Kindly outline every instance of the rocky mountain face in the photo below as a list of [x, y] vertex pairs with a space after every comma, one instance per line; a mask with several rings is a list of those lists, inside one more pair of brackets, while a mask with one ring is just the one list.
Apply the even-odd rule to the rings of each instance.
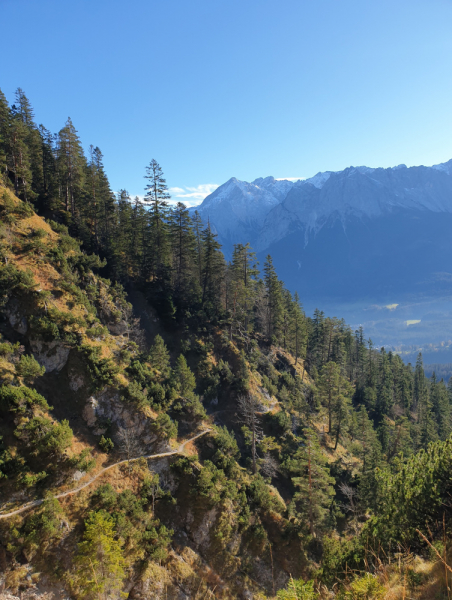
[[387, 216], [404, 211], [439, 213], [452, 213], [452, 160], [444, 164], [433, 167], [416, 167], [408, 168], [404, 165], [388, 169], [373, 169], [366, 167], [351, 167], [337, 173], [320, 173], [310, 180], [298, 182], [289, 189], [287, 195], [281, 203], [268, 213], [257, 241], [257, 249], [263, 250], [282, 239], [294, 231], [304, 231], [304, 247], [325, 226], [332, 227], [338, 220], [346, 231], [348, 223], [356, 219], [364, 220]]

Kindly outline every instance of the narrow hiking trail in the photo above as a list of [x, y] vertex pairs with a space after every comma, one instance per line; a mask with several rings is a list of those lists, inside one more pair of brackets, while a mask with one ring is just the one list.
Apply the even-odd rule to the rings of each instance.
[[[147, 460], [168, 457], [173, 455], [182, 454], [186, 445], [213, 430], [208, 428], [182, 443], [177, 449], [173, 451], [149, 455], [143, 455], [129, 460], [127, 459], [114, 463], [104, 468], [84, 484], [74, 489], [52, 496], [51, 499], [58, 499], [75, 494], [87, 487], [107, 471], [122, 464], [124, 464], [137, 461], [143, 458]], [[46, 500], [42, 499], [38, 499], [30, 502], [11, 512], [7, 513], [0, 513], [0, 519], [4, 519], [21, 513], [31, 508], [41, 505]]]

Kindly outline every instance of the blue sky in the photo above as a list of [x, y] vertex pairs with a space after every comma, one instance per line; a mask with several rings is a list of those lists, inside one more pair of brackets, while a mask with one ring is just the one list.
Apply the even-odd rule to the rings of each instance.
[[0, 0], [2, 21], [0, 87], [12, 103], [15, 89], [22, 86], [33, 104], [38, 122], [57, 132], [70, 115], [85, 146], [98, 145], [104, 154], [106, 167], [113, 189], [126, 188], [132, 194], [143, 194], [145, 167], [153, 157], [160, 162], [174, 195], [193, 201], [233, 176], [250, 181], [260, 176], [309, 177], [322, 170], [339, 170], [351, 165], [381, 166], [431, 164], [452, 159], [452, 0], [159, 0]]

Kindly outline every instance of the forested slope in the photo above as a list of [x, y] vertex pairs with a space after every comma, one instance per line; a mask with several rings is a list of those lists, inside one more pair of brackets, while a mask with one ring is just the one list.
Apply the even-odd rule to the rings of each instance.
[[[226, 262], [214, 234], [180, 203], [171, 207], [162, 170], [154, 159], [148, 166], [145, 203], [110, 189], [99, 149], [92, 146], [87, 160], [70, 119], [56, 137], [35, 124], [32, 108], [21, 89], [12, 108], [0, 95], [0, 242], [0, 336], [0, 585], [14, 593], [55, 593], [55, 597], [94, 598], [197, 598], [330, 597], [332, 592], [349, 598], [406, 597], [433, 589], [445, 598], [444, 571], [425, 561], [432, 543], [446, 563], [450, 524], [451, 400], [444, 381], [425, 377], [420, 356], [414, 369], [396, 355], [375, 349], [362, 330], [354, 332], [342, 321], [317, 311], [312, 318], [305, 316], [299, 296], [287, 292], [268, 257], [260, 272], [247, 241], [235, 247], [231, 262]], [[36, 498], [45, 502], [8, 516]], [[63, 492], [77, 489], [94, 480], [76, 493], [55, 499]], [[164, 458], [143, 458], [173, 452]]]

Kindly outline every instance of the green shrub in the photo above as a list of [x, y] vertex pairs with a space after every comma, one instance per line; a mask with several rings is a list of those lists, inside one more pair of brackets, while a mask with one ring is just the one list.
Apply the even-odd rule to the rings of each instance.
[[87, 449], [82, 450], [79, 454], [68, 459], [68, 462], [71, 468], [80, 471], [87, 473], [93, 469], [95, 465], [95, 459], [90, 455], [90, 450], [86, 448]]
[[141, 384], [142, 387], [147, 387], [156, 380], [156, 378], [152, 371], [146, 364], [141, 362], [137, 360], [135, 360], [127, 367], [126, 371], [128, 376], [136, 381]]
[[48, 223], [54, 232], [64, 235], [68, 235], [68, 228], [66, 225], [58, 223], [52, 220], [49, 220]]
[[158, 414], [158, 416], [153, 425], [154, 428], [158, 436], [164, 439], [177, 438], [177, 424], [173, 422], [169, 416], [165, 413]]
[[168, 558], [168, 550], [174, 531], [168, 528], [164, 525], [161, 525], [158, 519], [153, 522], [154, 523], [148, 525], [143, 536], [145, 544], [145, 549], [149, 557], [152, 561], [160, 563]]
[[63, 512], [58, 499], [50, 498], [45, 500], [39, 509], [27, 518], [21, 532], [25, 538], [25, 544], [29, 549], [34, 550], [38, 549], [41, 545], [46, 544], [51, 540], [61, 538], [65, 532], [61, 526], [61, 519]]
[[252, 480], [248, 488], [248, 494], [250, 501], [251, 507], [268, 512], [272, 511], [280, 513], [284, 511], [286, 507], [282, 505], [280, 500], [270, 494], [269, 486], [265, 482], [261, 475], [257, 474]]
[[47, 477], [47, 472], [43, 471], [39, 473], [24, 472], [26, 473], [20, 473], [18, 477], [18, 483], [20, 486], [24, 486], [29, 488], [34, 486], [41, 481]]
[[228, 431], [225, 425], [224, 427], [218, 427], [216, 434], [213, 440], [217, 449], [212, 459], [216, 466], [228, 472], [236, 465], [236, 461], [240, 457], [240, 453], [234, 434]]
[[385, 590], [378, 580], [376, 576], [370, 573], [366, 573], [362, 576], [358, 577], [345, 589], [341, 590], [338, 596], [338, 600], [377, 600], [385, 596]]
[[99, 446], [103, 452], [107, 453], [107, 454], [113, 449], [114, 445], [113, 441], [108, 437], [104, 437], [103, 434], [99, 442]]
[[59, 327], [52, 319], [47, 316], [41, 316], [39, 317], [32, 315], [29, 321], [30, 327], [32, 331], [45, 341], [52, 341], [61, 339], [63, 337], [60, 333]]
[[301, 579], [295, 580], [291, 576], [287, 589], [278, 591], [277, 598], [281, 600], [315, 600], [319, 598], [319, 594], [314, 589], [314, 584], [313, 580], [305, 582]]
[[140, 383], [133, 381], [127, 386], [125, 395], [123, 398], [128, 401], [135, 403], [140, 409], [150, 405], [150, 403], [146, 391], [141, 389]]
[[28, 218], [32, 216], [33, 216], [34, 212], [32, 205], [28, 202], [26, 202], [20, 201], [17, 205], [15, 209], [15, 213], [20, 217], [18, 218]]
[[16, 364], [15, 369], [18, 376], [23, 378], [26, 383], [30, 383], [33, 382], [35, 378], [42, 376], [45, 372], [45, 367], [40, 365], [33, 356], [26, 355], [22, 355], [20, 359], [19, 363]]
[[277, 395], [278, 390], [277, 386], [273, 384], [271, 380], [264, 374], [263, 376], [262, 374], [262, 382], [264, 387], [266, 388], [270, 395], [275, 396]]
[[104, 338], [107, 334], [108, 333], [108, 329], [100, 324], [97, 324], [92, 327], [88, 329], [86, 329], [85, 334], [91, 339], [100, 339]]
[[77, 348], [84, 358], [86, 363], [87, 369], [91, 377], [92, 386], [95, 391], [101, 389], [105, 386], [113, 383], [115, 374], [119, 372], [119, 367], [113, 363], [111, 359], [100, 358], [101, 352], [101, 347], [93, 347], [85, 344]]
[[38, 455], [40, 453], [53, 455], [60, 454], [71, 445], [73, 437], [73, 433], [68, 420], [64, 420], [60, 423], [55, 424], [48, 418], [39, 416], [35, 416], [27, 422], [22, 424], [16, 429], [15, 434], [20, 440], [24, 438], [29, 440], [29, 445], [33, 448], [34, 454]]
[[0, 265], [0, 305], [5, 302], [10, 296], [15, 291], [20, 293], [25, 291], [30, 290], [36, 286], [32, 273], [29, 271], [24, 271], [17, 269], [13, 264], [8, 264], [6, 265]]
[[8, 358], [12, 356], [18, 349], [20, 344], [17, 341], [16, 345], [6, 341], [7, 342], [0, 342], [0, 356], [6, 357]]
[[0, 200], [0, 215], [3, 217], [14, 212], [15, 208], [15, 204], [13, 200], [7, 191], [5, 190], [2, 195], [1, 199]]
[[211, 461], [206, 460], [198, 476], [196, 483], [195, 493], [203, 497], [207, 498], [210, 504], [219, 504], [221, 500], [231, 492], [231, 486], [235, 488], [235, 484], [227, 479], [226, 475], [222, 469], [218, 469]]
[[325, 537], [323, 540], [323, 552], [322, 567], [318, 574], [322, 582], [328, 585], [332, 585], [339, 579], [343, 579], [345, 571], [345, 565], [348, 565], [348, 569], [353, 570], [362, 570], [365, 566], [365, 546], [363, 546], [362, 541], [359, 537], [354, 537], [348, 540], [343, 538], [339, 539], [332, 537]]
[[4, 385], [0, 387], [0, 409], [20, 413], [24, 413], [33, 408], [38, 406], [44, 410], [50, 410], [51, 408], [48, 404], [45, 398], [33, 389], [23, 386], [18, 387], [9, 385]]
[[[414, 589], [420, 586], [424, 582], [425, 578], [425, 573], [416, 572], [413, 568], [408, 568], [406, 571], [406, 580], [410, 589]], [[434, 555], [433, 559], [437, 559], [436, 555]]]

